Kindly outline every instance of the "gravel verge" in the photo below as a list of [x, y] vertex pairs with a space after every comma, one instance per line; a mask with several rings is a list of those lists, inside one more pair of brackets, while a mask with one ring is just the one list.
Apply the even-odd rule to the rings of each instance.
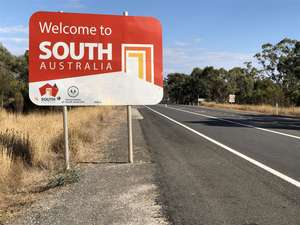
[[[103, 138], [94, 145], [95, 157], [90, 161], [83, 162], [79, 165], [80, 173], [80, 182], [72, 185], [47, 191], [44, 197], [26, 208], [20, 216], [12, 221], [7, 222], [6, 224], [20, 225], [75, 225], [83, 224], [94, 225], [128, 225], [163, 225], [168, 224], [162, 213], [162, 207], [158, 204], [159, 192], [155, 182], [155, 166], [151, 161], [150, 155], [139, 124], [140, 115], [134, 108], [133, 117], [135, 164], [127, 164], [127, 133], [126, 114], [124, 110], [118, 119], [109, 124], [111, 132], [105, 133], [110, 137]], [[99, 158], [95, 155], [99, 152]]]

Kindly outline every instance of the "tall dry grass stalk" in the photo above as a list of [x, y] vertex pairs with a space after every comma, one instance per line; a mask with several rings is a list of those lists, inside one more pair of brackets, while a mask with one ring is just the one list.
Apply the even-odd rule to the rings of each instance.
[[[202, 104], [207, 107], [213, 107], [218, 108], [231, 109], [247, 111], [251, 111], [275, 115], [277, 114], [275, 106], [267, 105], [249, 105], [229, 104], [224, 104], [212, 102], [203, 102]], [[296, 116], [300, 116], [300, 107], [279, 107], [278, 109], [278, 113], [279, 115]]]
[[11, 155], [7, 149], [5, 147], [1, 146], [0, 147], [0, 167], [1, 165], [0, 174], [0, 184], [2, 184], [6, 183], [9, 175], [11, 171], [13, 162]]
[[0, 173], [0, 192], [4, 192], [4, 193], [17, 191], [20, 186], [23, 173], [24, 169], [23, 163], [21, 160], [17, 159], [13, 159], [11, 151], [6, 148], [2, 146], [0, 146], [0, 168], [1, 166]]
[[[41, 168], [49, 170], [59, 169], [63, 167], [63, 120], [62, 113], [58, 112], [49, 112], [45, 113], [37, 112], [26, 115], [17, 115], [0, 110], [0, 186], [8, 184], [12, 177], [17, 175], [10, 172], [13, 170], [17, 171], [16, 167], [20, 168], [24, 171], [29, 168]], [[87, 145], [93, 141], [95, 137], [94, 128], [97, 124], [96, 122], [109, 115], [111, 108], [105, 107], [85, 107], [81, 108], [76, 108], [69, 110], [70, 147], [72, 159], [78, 160], [83, 155]]]

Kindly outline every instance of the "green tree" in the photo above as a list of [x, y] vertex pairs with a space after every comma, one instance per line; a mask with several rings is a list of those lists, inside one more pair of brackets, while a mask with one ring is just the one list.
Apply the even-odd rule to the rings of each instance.
[[267, 43], [262, 45], [262, 50], [261, 52], [256, 54], [255, 56], [258, 61], [262, 66], [264, 68], [260, 71], [265, 75], [270, 78], [277, 83], [281, 83], [283, 80], [285, 75], [282, 71], [278, 70], [278, 65], [279, 65], [289, 57], [293, 52], [297, 41], [286, 38], [274, 45]]
[[254, 84], [254, 88], [252, 98], [252, 103], [257, 104], [269, 104], [273, 105], [277, 102], [282, 103], [284, 98], [284, 95], [280, 86], [272, 81], [270, 78], [263, 78], [265, 79], [260, 79], [256, 80]]
[[167, 83], [168, 87], [169, 95], [171, 101], [177, 104], [183, 103], [184, 99], [183, 93], [184, 93], [183, 85], [185, 81], [187, 75], [180, 73], [172, 73], [174, 74], [169, 74], [167, 78]]
[[0, 43], [0, 103], [2, 108], [4, 104], [9, 103], [16, 102], [16, 97], [20, 98], [19, 94], [22, 94], [23, 102], [25, 98], [26, 105], [31, 105], [29, 100], [28, 91], [28, 87], [27, 83], [28, 79], [28, 51], [22, 56], [17, 57], [10, 54], [8, 50]]
[[10, 83], [12, 79], [12, 77], [8, 70], [7, 70], [0, 65], [0, 100], [1, 108], [3, 108], [4, 104], [5, 97], [9, 91], [10, 89]]
[[228, 90], [229, 94], [235, 94], [236, 96], [236, 102], [242, 104], [247, 103], [251, 103], [254, 86], [254, 78], [255, 74], [252, 69], [236, 67], [228, 71]]

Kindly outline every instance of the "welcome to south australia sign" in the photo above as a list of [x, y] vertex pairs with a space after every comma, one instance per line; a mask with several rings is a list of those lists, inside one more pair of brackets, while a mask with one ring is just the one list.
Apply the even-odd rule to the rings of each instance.
[[158, 20], [148, 17], [102, 15], [67, 13], [43, 12], [37, 12], [30, 18], [29, 33], [30, 42], [29, 51], [29, 80], [30, 98], [36, 105], [127, 105], [156, 104], [163, 98], [162, 51], [162, 36], [161, 26]]

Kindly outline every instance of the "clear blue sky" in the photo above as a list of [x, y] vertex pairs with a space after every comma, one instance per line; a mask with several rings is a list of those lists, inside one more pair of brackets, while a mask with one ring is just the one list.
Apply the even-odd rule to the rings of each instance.
[[1, 4], [0, 13], [1, 17], [0, 24], [0, 40], [13, 54], [22, 54], [28, 47], [28, 19], [33, 12], [42, 10], [49, 11], [82, 12], [104, 14], [121, 14], [126, 9], [130, 15], [139, 15], [154, 16], [160, 20], [163, 27], [164, 61], [164, 69], [165, 73], [176, 71], [190, 73], [193, 67], [203, 67], [209, 65], [228, 68], [236, 66], [241, 66], [244, 61], [250, 60], [253, 55], [260, 50], [260, 46], [266, 42], [275, 43], [286, 37], [300, 40], [300, 0], [194, 0], [177, 1], [173, 0], [133, 0], [127, 1], [121, 0], [30, 0], [0, 0]]

